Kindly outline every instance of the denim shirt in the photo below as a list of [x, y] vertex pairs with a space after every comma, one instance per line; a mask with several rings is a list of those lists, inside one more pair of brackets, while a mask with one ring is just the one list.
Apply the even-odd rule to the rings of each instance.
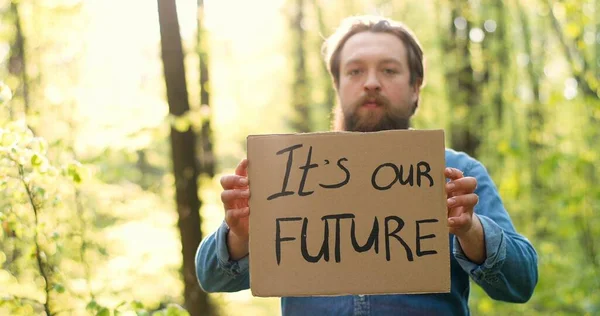
[[[445, 153], [446, 166], [459, 169], [467, 176], [476, 177], [478, 184], [475, 192], [479, 197], [479, 201], [474, 210], [483, 225], [486, 253], [486, 259], [480, 266], [470, 261], [463, 252], [457, 238], [450, 234], [451, 266], [451, 293], [436, 294], [384, 295], [354, 295], [319, 297], [281, 297], [282, 315], [469, 315], [468, 302], [470, 288], [469, 277], [476, 283], [493, 299], [509, 302], [525, 303], [532, 295], [538, 279], [537, 254], [530, 242], [516, 231], [493, 182], [484, 166], [478, 161], [463, 153], [447, 149]], [[228, 228], [224, 221], [216, 232], [206, 237], [199, 246], [196, 257], [196, 274], [201, 287], [208, 292], [234, 292], [249, 289], [249, 264], [247, 256], [238, 261], [230, 260], [226, 243]]]

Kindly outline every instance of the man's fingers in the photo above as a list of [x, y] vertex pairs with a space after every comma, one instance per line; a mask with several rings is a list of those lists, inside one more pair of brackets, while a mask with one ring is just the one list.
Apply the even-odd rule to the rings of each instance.
[[229, 190], [224, 190], [221, 194], [221, 199], [224, 204], [226, 208], [233, 202], [236, 200], [241, 199], [248, 199], [250, 195], [250, 193], [248, 189], [231, 189]]
[[[448, 212], [448, 226], [450, 230], [450, 233], [455, 234], [470, 229], [473, 219], [473, 210], [479, 199], [477, 194], [473, 193], [463, 194], [452, 196], [447, 200]], [[465, 188], [471, 188], [473, 185], [472, 181], [467, 178], [460, 178], [461, 181], [456, 180], [452, 182], [460, 183]]]
[[447, 204], [448, 208], [455, 208], [459, 207], [472, 208], [478, 203], [479, 199], [477, 194], [472, 193], [470, 194], [460, 195], [451, 197], [447, 200]]
[[473, 218], [466, 213], [461, 213], [459, 216], [448, 218], [448, 226], [451, 228], [460, 228], [465, 226], [466, 224], [467, 226], [472, 219]]
[[240, 176], [247, 177], [247, 176], [248, 159], [244, 158], [238, 165], [236, 168], [235, 173], [236, 175]]
[[226, 175], [222, 177], [221, 177], [220, 181], [223, 189], [228, 190], [236, 188], [243, 188], [248, 186], [248, 181], [247, 177], [238, 175]]
[[238, 220], [246, 217], [249, 216], [249, 207], [242, 207], [244, 208], [235, 209], [231, 209], [227, 210], [225, 215], [226, 219], [227, 224], [232, 224], [236, 222]]
[[446, 177], [453, 180], [458, 179], [463, 177], [463, 173], [461, 170], [454, 168], [447, 167], [446, 169], [445, 167], [444, 173]]
[[244, 158], [238, 165], [235, 170], [235, 174], [222, 176], [220, 180], [221, 185], [223, 189], [228, 190], [236, 188], [243, 188], [248, 186], [249, 182], [247, 176], [247, 172], [248, 160]]
[[463, 177], [446, 183], [446, 191], [448, 194], [453, 193], [473, 193], [477, 187], [477, 180], [473, 177]]

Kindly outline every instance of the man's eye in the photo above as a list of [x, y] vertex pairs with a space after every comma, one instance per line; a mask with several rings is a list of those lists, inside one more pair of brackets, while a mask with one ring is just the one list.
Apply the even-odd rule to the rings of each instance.
[[390, 68], [386, 68], [385, 70], [384, 68], [384, 73], [389, 74], [395, 74], [398, 72], [394, 69]]
[[354, 76], [359, 74], [362, 72], [358, 69], [351, 69], [353, 70], [349, 70], [348, 73], [349, 75]]

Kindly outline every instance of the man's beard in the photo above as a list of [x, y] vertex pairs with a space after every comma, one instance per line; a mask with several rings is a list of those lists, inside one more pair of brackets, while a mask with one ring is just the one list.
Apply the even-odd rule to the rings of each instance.
[[[393, 108], [387, 98], [378, 94], [366, 94], [349, 107], [349, 108], [353, 110], [343, 113], [344, 125], [344, 130], [348, 131], [363, 132], [371, 132], [389, 130], [408, 129], [410, 126], [410, 117], [404, 117], [407, 115], [400, 110], [398, 110]], [[361, 115], [358, 113], [366, 102], [374, 99], [377, 106], [382, 108], [371, 111], [367, 111]]]

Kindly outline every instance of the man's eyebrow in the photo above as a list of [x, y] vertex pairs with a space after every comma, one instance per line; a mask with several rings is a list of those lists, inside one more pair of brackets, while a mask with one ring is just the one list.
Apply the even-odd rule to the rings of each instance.
[[[391, 58], [386, 58], [380, 61], [379, 60], [379, 64], [386, 64], [391, 63], [396, 64], [400, 66], [402, 66], [402, 64], [400, 60], [396, 58], [390, 57]], [[362, 59], [358, 58], [351, 58], [344, 63], [343, 66], [348, 66], [354, 64], [358, 64], [364, 62]]]
[[357, 58], [352, 58], [348, 60], [342, 65], [347, 66], [353, 64], [364, 62], [361, 59]]
[[381, 61], [380, 60], [380, 64], [384, 64], [391, 63], [397, 64], [401, 66], [402, 64], [399, 59], [393, 58], [387, 58], [385, 59]]

